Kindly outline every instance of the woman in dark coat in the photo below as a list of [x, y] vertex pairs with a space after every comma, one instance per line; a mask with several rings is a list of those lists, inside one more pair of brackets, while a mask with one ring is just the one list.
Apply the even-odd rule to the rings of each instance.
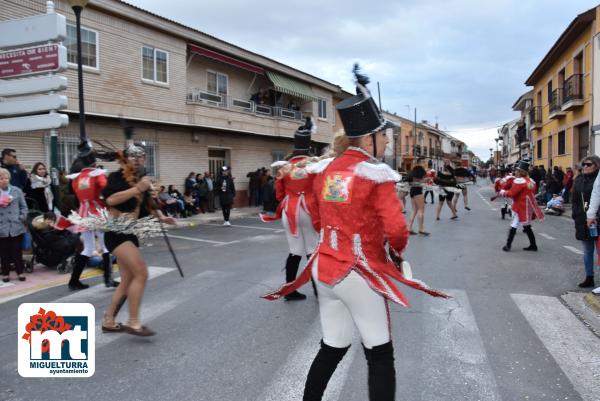
[[592, 237], [586, 224], [586, 214], [589, 204], [594, 182], [598, 174], [600, 163], [600, 158], [596, 156], [591, 156], [584, 158], [581, 162], [583, 172], [575, 178], [573, 187], [572, 210], [572, 215], [575, 225], [575, 232], [576, 239], [582, 241], [584, 252], [584, 263], [586, 279], [578, 285], [582, 288], [594, 287], [594, 273], [593, 269], [594, 263], [594, 249], [597, 248], [597, 237]]
[[27, 192], [27, 196], [35, 200], [36, 205], [32, 205], [32, 208], [37, 207], [38, 210], [44, 213], [51, 211], [53, 211], [53, 195], [51, 189], [51, 179], [44, 163], [38, 162], [34, 166], [31, 172], [30, 179], [30, 184]]
[[235, 188], [233, 180], [230, 174], [230, 168], [226, 166], [223, 166], [221, 175], [218, 178], [216, 182], [215, 189], [218, 195], [224, 219], [224, 226], [229, 226], [231, 225], [229, 221], [230, 213], [231, 208], [233, 204], [235, 195]]

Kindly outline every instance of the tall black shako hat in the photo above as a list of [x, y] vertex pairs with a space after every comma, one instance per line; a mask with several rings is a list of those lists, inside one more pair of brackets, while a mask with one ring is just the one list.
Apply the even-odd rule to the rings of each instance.
[[294, 152], [308, 152], [310, 149], [311, 139], [311, 135], [316, 132], [316, 125], [312, 117], [306, 117], [305, 124], [301, 126], [295, 131], [294, 138]]
[[357, 62], [353, 69], [357, 87], [356, 88], [357, 93], [356, 95], [341, 102], [336, 105], [345, 133], [349, 137], [359, 137], [375, 133], [380, 130], [392, 126], [384, 118], [366, 86], [370, 81], [366, 75], [360, 73], [360, 68]]
[[85, 168], [93, 166], [96, 162], [96, 155], [94, 150], [91, 144], [88, 140], [82, 140], [78, 146], [78, 151], [77, 158], [73, 162], [69, 170], [70, 174], [78, 173]]

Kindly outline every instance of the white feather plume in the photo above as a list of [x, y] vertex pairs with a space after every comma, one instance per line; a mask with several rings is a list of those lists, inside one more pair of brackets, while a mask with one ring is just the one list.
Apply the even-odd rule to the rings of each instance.
[[68, 218], [72, 223], [87, 231], [110, 231], [128, 234], [134, 234], [140, 239], [144, 239], [161, 235], [162, 231], [161, 225], [158, 219], [153, 216], [149, 216], [134, 220], [125, 216], [114, 217], [108, 213], [107, 209], [102, 209], [98, 215], [90, 215], [86, 217], [81, 217], [77, 212], [72, 211]]
[[307, 172], [311, 173], [312, 174], [318, 174], [324, 171], [327, 167], [333, 160], [335, 158], [327, 158], [317, 162], [308, 164], [306, 167]]
[[277, 161], [273, 162], [270, 166], [273, 168], [281, 167], [289, 163], [290, 162], [288, 162], [284, 160], [280, 160], [282, 161]]
[[354, 171], [356, 175], [361, 177], [378, 183], [390, 182], [399, 182], [402, 178], [400, 174], [389, 167], [387, 164], [383, 163], [374, 164], [369, 162], [364, 161], [357, 164]]

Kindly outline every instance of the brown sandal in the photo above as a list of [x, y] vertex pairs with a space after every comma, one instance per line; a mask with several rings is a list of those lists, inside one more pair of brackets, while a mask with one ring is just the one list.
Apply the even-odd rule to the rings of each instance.
[[124, 331], [128, 333], [128, 334], [145, 337], [154, 336], [156, 333], [150, 329], [145, 326], [141, 326], [141, 328], [137, 329], [135, 329], [131, 327], [126, 325], [122, 325]]
[[102, 332], [106, 333], [115, 332], [123, 332], [124, 330], [124, 325], [121, 324], [121, 323], [117, 323], [113, 326], [107, 326], [103, 324], [102, 325]]

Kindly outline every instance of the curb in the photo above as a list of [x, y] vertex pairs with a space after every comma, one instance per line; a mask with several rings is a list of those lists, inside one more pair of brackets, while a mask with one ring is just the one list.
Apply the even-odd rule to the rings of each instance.
[[600, 297], [592, 293], [588, 293], [583, 297], [586, 304], [594, 310], [595, 312], [600, 314]]

